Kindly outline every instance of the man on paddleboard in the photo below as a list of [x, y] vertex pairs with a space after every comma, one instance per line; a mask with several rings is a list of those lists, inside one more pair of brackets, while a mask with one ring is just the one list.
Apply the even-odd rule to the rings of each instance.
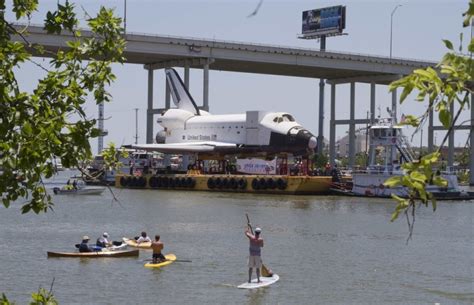
[[255, 235], [253, 235], [250, 229], [249, 225], [247, 229], [244, 234], [249, 238], [249, 260], [248, 258], [249, 275], [248, 282], [251, 283], [252, 271], [253, 267], [256, 269], [257, 279], [258, 283], [260, 283], [260, 270], [262, 266], [261, 249], [264, 245], [263, 238], [260, 238], [261, 230], [258, 226], [255, 230]]
[[166, 259], [162, 253], [161, 252], [164, 247], [164, 245], [160, 240], [160, 235], [155, 235], [155, 240], [151, 242], [151, 247], [153, 250], [152, 263], [155, 264], [162, 262], [164, 262]]

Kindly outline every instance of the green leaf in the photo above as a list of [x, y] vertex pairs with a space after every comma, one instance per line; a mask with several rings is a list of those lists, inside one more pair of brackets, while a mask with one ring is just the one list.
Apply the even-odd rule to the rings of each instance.
[[398, 217], [400, 212], [397, 210], [395, 210], [391, 215], [391, 220], [389, 221], [394, 222]]
[[409, 205], [409, 204], [408, 200], [400, 197], [394, 194], [391, 194], [391, 197], [395, 199], [398, 203], [398, 204], [395, 209], [391, 216], [391, 222], [395, 221], [398, 217], [400, 212], [406, 209]]
[[440, 176], [434, 176], [432, 180], [434, 185], [436, 185], [442, 187], [447, 187], [448, 185], [448, 181], [444, 178]]
[[451, 121], [451, 116], [450, 112], [446, 109], [441, 109], [439, 112], [439, 119], [443, 126], [443, 127], [448, 128], [449, 128]]
[[423, 174], [417, 171], [414, 171], [410, 173], [410, 177], [411, 179], [419, 182], [423, 184], [427, 181], [427, 177]]
[[402, 207], [403, 205], [406, 201], [406, 199], [400, 197], [394, 194], [391, 194], [391, 197], [398, 201], [400, 203], [402, 203]]
[[412, 91], [414, 89], [414, 85], [412, 84], [407, 84], [403, 90], [400, 97], [400, 104], [404, 103], [403, 102], [406, 98]]
[[472, 39], [468, 46], [468, 50], [470, 53], [474, 53], [474, 39]]
[[451, 50], [455, 50], [454, 49], [452, 42], [448, 40], [443, 40], [444, 43], [447, 48]]
[[409, 125], [414, 127], [418, 127], [420, 123], [419, 122], [418, 118], [413, 115], [406, 115], [403, 121], [401, 121], [399, 125]]
[[27, 135], [31, 135], [32, 131], [32, 127], [30, 123], [29, 122], [25, 122], [23, 125], [22, 131]]
[[421, 69], [416, 69], [413, 73], [416, 75], [429, 79], [432, 79], [433, 78], [433, 74], [428, 71], [428, 68], [427, 70]]
[[384, 182], [383, 185], [387, 187], [392, 187], [402, 185], [402, 176], [395, 176], [391, 177]]
[[468, 9], [463, 15], [465, 18], [463, 21], [463, 27], [466, 27], [470, 26], [472, 17], [473, 17], [474, 13], [474, 2], [471, 0], [469, 4], [469, 8]]
[[433, 153], [426, 155], [421, 158], [422, 161], [425, 161], [429, 163], [433, 163], [437, 162], [440, 156], [440, 153], [438, 152], [433, 152]]

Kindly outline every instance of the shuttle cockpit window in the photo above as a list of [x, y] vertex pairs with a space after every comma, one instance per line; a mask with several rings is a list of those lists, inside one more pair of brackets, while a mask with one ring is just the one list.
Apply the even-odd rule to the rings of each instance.
[[283, 116], [276, 116], [273, 120], [273, 122], [277, 123], [286, 122], [294, 122], [295, 120], [292, 115], [286, 114], [281, 115]]
[[295, 119], [293, 118], [294, 117], [288, 114], [284, 114], [283, 116], [282, 114], [283, 121], [288, 122], [295, 122]]

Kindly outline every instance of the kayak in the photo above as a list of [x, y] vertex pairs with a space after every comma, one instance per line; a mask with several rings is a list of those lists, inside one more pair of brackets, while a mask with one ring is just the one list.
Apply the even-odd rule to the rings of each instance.
[[54, 194], [59, 195], [99, 195], [106, 189], [103, 187], [87, 187], [75, 189], [63, 189], [56, 187], [53, 190]]
[[[91, 245], [89, 245], [89, 247], [93, 252], [106, 251], [117, 251], [124, 250], [128, 248], [128, 246], [125, 242], [121, 242], [120, 246], [119, 244], [118, 246], [117, 244], [105, 247], [98, 246], [93, 244]], [[80, 244], [77, 244], [75, 246], [78, 250], [80, 246]]]
[[126, 243], [122, 242], [122, 244], [118, 245], [114, 245], [106, 247], [107, 250], [110, 251], [116, 251], [123, 250], [127, 249], [128, 245]]
[[144, 266], [144, 267], [149, 268], [160, 268], [164, 266], [168, 265], [172, 263], [176, 260], [176, 256], [173, 254], [167, 254], [165, 255], [166, 261], [155, 264], [151, 263], [146, 263]]
[[251, 283], [246, 282], [238, 286], [238, 288], [243, 289], [254, 289], [263, 287], [268, 286], [278, 281], [279, 280], [279, 276], [276, 274], [274, 274], [270, 277], [260, 277], [260, 283], [257, 283], [257, 279], [256, 278], [251, 281]]
[[131, 239], [123, 237], [122, 239], [128, 246], [143, 249], [151, 249], [151, 242], [144, 242], [137, 245], [137, 242], [133, 239]]
[[84, 257], [88, 258], [111, 257], [130, 257], [139, 256], [139, 250], [125, 250], [121, 251], [109, 251], [87, 252], [47, 252], [47, 256], [50, 257]]

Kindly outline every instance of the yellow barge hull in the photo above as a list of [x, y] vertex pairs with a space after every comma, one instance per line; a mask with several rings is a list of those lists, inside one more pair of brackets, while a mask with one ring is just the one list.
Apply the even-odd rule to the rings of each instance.
[[115, 178], [115, 186], [119, 188], [149, 189], [170, 190], [207, 191], [222, 192], [257, 193], [286, 194], [324, 194], [328, 193], [331, 186], [332, 177], [328, 176], [296, 176], [274, 175], [201, 175], [179, 174], [164, 174], [162, 175], [150, 175], [138, 177], [127, 175], [117, 175]]

